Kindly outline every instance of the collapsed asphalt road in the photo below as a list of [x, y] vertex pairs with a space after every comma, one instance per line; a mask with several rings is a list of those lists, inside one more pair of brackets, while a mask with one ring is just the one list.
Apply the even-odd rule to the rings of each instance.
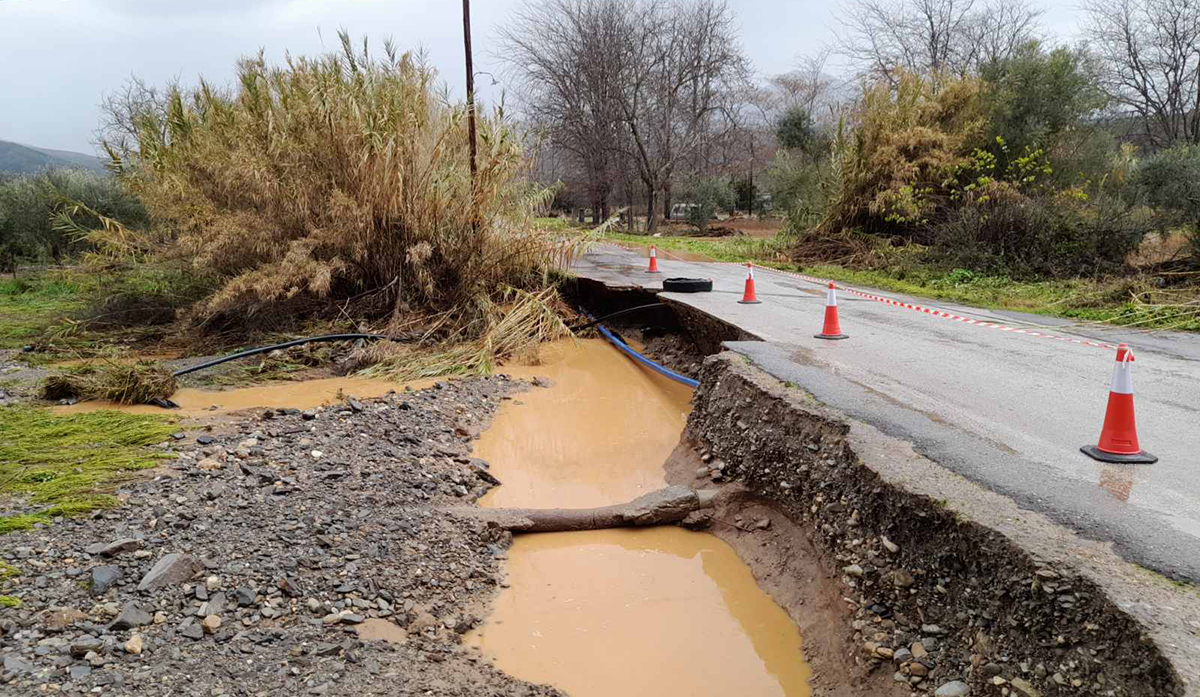
[[[1091, 346], [976, 326], [841, 293], [841, 326], [851, 339], [831, 343], [811, 336], [821, 330], [824, 296], [822, 285], [761, 268], [756, 276], [759, 305], [739, 305], [746, 271], [740, 265], [675, 261], [660, 256], [661, 275], [647, 275], [644, 253], [600, 246], [575, 264], [574, 273], [614, 288], [659, 288], [664, 276], [713, 277], [714, 292], [693, 294], [663, 293], [662, 298], [697, 309], [764, 341], [729, 345], [779, 379], [799, 385], [822, 401], [915, 445], [916, 449], [949, 469], [1016, 500], [1022, 507], [1042, 512], [1089, 537], [1111, 541], [1125, 558], [1177, 579], [1200, 582], [1200, 407], [1192, 397], [1200, 393], [1200, 344], [1193, 335], [1077, 325], [1052, 318], [936, 304], [954, 314], [1086, 341], [1129, 342], [1138, 355], [1133, 376], [1141, 445], [1161, 458], [1157, 465], [1104, 465], [1079, 454], [1079, 446], [1097, 442], [1107, 398], [1115, 352]], [[931, 306], [929, 302], [886, 293], [890, 297]]]

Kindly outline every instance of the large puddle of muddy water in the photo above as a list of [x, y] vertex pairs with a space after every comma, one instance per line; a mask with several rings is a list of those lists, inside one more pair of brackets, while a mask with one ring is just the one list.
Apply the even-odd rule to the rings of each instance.
[[[509, 553], [506, 584], [485, 624], [466, 638], [508, 673], [533, 682], [552, 684], [575, 696], [645, 695], [649, 696], [808, 695], [810, 671], [803, 658], [798, 630], [787, 614], [757, 587], [751, 573], [728, 545], [712, 535], [665, 527], [642, 530], [614, 530], [517, 536]], [[540, 366], [507, 368], [506, 373], [527, 377], [549, 377], [554, 385], [523, 393], [504, 405], [474, 451], [503, 483], [480, 501], [484, 506], [585, 507], [622, 502], [665, 485], [662, 466], [680, 439], [691, 391], [639, 367], [602, 341], [591, 340], [551, 347]]]

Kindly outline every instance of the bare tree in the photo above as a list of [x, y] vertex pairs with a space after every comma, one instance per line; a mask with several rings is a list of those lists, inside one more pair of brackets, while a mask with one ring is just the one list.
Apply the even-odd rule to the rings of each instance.
[[823, 49], [811, 55], [801, 57], [793, 70], [770, 78], [769, 83], [774, 97], [770, 106], [776, 117], [789, 109], [799, 108], [814, 116], [825, 107], [831, 104], [834, 79], [825, 71], [832, 49]]
[[1007, 57], [1018, 47], [1038, 37], [1040, 10], [1035, 9], [1024, 0], [988, 0], [989, 4], [976, 0], [855, 0], [841, 19], [842, 30], [839, 34], [839, 52], [858, 66], [861, 72], [892, 79], [898, 69], [921, 73], [938, 72], [965, 74], [976, 71], [987, 61]]
[[619, 49], [622, 70], [620, 108], [629, 135], [630, 155], [647, 190], [648, 230], [656, 229], [656, 195], [662, 192], [665, 211], [670, 209], [671, 187], [677, 166], [686, 161], [714, 131], [732, 128], [726, 114], [735, 87], [747, 78], [748, 64], [740, 49], [733, 15], [726, 3], [715, 0], [669, 1], [665, 0], [643, 0], [631, 6], [637, 11], [628, 20]]
[[160, 89], [133, 75], [116, 91], [104, 94], [100, 103], [100, 122], [94, 133], [95, 144], [123, 160], [129, 160], [135, 153], [142, 128], [155, 128], [160, 132], [161, 140], [165, 140], [167, 132], [167, 96], [177, 84], [177, 80], [168, 84], [165, 89]]
[[531, 120], [545, 130], [554, 146], [573, 155], [586, 181], [587, 194], [598, 222], [607, 216], [613, 183], [611, 159], [621, 121], [619, 106], [620, 80], [623, 71], [613, 47], [621, 40], [619, 33], [634, 11], [632, 2], [625, 0], [540, 0], [528, 2], [517, 10], [509, 24], [500, 30], [501, 49], [497, 57], [506, 68], [506, 74], [514, 80], [521, 106]]
[[1090, 19], [1087, 32], [1092, 49], [1100, 59], [1103, 85], [1116, 104], [1137, 117], [1149, 143], [1155, 147], [1165, 147], [1177, 142], [1200, 143], [1200, 5], [1194, 0], [1089, 0], [1085, 7]]

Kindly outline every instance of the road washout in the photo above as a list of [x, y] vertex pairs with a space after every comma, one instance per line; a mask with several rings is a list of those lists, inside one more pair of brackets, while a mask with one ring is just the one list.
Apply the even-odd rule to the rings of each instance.
[[[673, 527], [650, 529], [518, 535], [508, 553], [507, 581], [483, 626], [467, 635], [466, 642], [481, 649], [503, 671], [528, 681], [549, 683], [573, 695], [809, 695], [809, 673], [796, 624], [756, 584], [753, 576], [729, 545], [714, 536]], [[676, 447], [686, 419], [690, 390], [641, 369], [599, 339], [551, 346], [540, 365], [505, 369], [516, 377], [537, 378], [545, 387], [505, 403], [473, 452], [491, 464], [491, 472], [504, 483], [481, 499], [482, 506], [588, 507], [625, 501], [665, 485], [663, 465]]]

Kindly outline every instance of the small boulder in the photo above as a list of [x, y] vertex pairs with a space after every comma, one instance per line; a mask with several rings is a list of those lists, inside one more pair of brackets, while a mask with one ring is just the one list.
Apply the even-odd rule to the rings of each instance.
[[109, 631], [119, 631], [149, 624], [153, 621], [153, 616], [135, 603], [131, 602], [125, 604], [117, 617], [109, 626]]
[[128, 641], [124, 645], [124, 649], [128, 654], [135, 655], [141, 654], [144, 649], [144, 639], [140, 634], [134, 633]]
[[123, 538], [112, 542], [104, 543], [99, 543], [88, 546], [85, 550], [89, 555], [111, 557], [126, 552], [136, 551], [143, 546], [143, 542], [135, 538]]
[[72, 642], [69, 648], [70, 653], [73, 657], [82, 659], [90, 653], [98, 653], [102, 651], [104, 646], [103, 641], [98, 638], [91, 636], [83, 636]]
[[118, 582], [121, 577], [121, 571], [117, 566], [102, 566], [92, 567], [89, 588], [92, 595], [103, 595]]
[[139, 591], [156, 590], [163, 587], [184, 582], [188, 580], [203, 568], [190, 554], [172, 553], [166, 555], [159, 560], [142, 579], [138, 586]]
[[952, 681], [941, 686], [934, 693], [935, 697], [967, 697], [970, 693], [970, 688], [965, 682], [959, 681]]

